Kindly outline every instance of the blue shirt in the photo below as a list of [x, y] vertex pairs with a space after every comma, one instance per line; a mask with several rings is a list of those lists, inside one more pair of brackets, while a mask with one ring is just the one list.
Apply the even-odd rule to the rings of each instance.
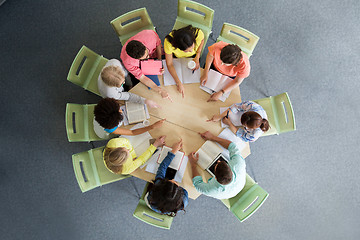
[[118, 127], [117, 125], [116, 127], [115, 127], [111, 129], [104, 129], [106, 132], [111, 133], [115, 131]]
[[[233, 104], [230, 108], [231, 112], [235, 114], [241, 118], [242, 114], [246, 112], [251, 111], [258, 113], [263, 119], [267, 119], [267, 115], [264, 109], [258, 104], [252, 101], [244, 101], [244, 102]], [[263, 132], [260, 128], [254, 129], [249, 129], [245, 127], [243, 128], [239, 128], [237, 132], [236, 131], [236, 136], [238, 137], [245, 142], [253, 142], [257, 140], [263, 133]]]
[[[166, 172], [167, 169], [171, 162], [175, 156], [172, 152], [168, 152], [168, 154], [165, 158], [161, 163], [157, 171], [157, 173], [155, 179], [154, 185], [156, 185], [160, 180], [165, 178]], [[188, 204], [188, 193], [184, 188], [180, 187], [183, 191], [184, 192], [183, 199], [184, 209]], [[160, 213], [162, 212], [158, 210], [156, 206], [150, 204], [152, 210], [153, 210], [156, 212]], [[150, 189], [150, 191], [147, 199], [149, 202], [152, 193]], [[162, 213], [165, 214], [169, 214], [167, 213]]]
[[226, 199], [231, 198], [235, 196], [242, 190], [245, 185], [246, 179], [246, 164], [240, 153], [240, 151], [237, 147], [235, 143], [231, 143], [228, 148], [230, 157], [230, 159], [228, 163], [230, 167], [233, 174], [233, 178], [231, 182], [227, 185], [223, 185], [218, 182], [215, 177], [210, 179], [207, 183], [203, 182], [202, 176], [195, 176], [192, 180], [195, 187], [197, 191], [203, 194], [214, 198], [221, 199]]

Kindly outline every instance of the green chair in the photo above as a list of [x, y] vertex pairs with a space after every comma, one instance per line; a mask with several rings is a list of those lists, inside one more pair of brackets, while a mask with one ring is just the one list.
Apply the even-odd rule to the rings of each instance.
[[283, 133], [296, 130], [295, 118], [292, 106], [287, 92], [275, 96], [271, 96], [267, 98], [257, 99], [259, 100], [252, 100], [257, 103], [263, 107], [267, 114], [269, 123], [271, 128], [261, 136], [266, 136]]
[[104, 146], [98, 148], [92, 149], [88, 151], [79, 153], [72, 155], [73, 164], [74, 172], [80, 188], [82, 192], [85, 192], [95, 188], [103, 185], [121, 180], [132, 176], [130, 175], [124, 175], [111, 173], [106, 167], [103, 160], [103, 152]]
[[258, 36], [245, 29], [235, 25], [228, 23], [224, 23], [219, 37], [218, 37], [217, 41], [222, 41], [238, 45], [242, 50], [249, 57], [251, 56], [259, 40]]
[[212, 31], [213, 20], [214, 16], [214, 10], [206, 6], [193, 1], [185, 0], [178, 0], [178, 11], [176, 21], [174, 25], [173, 29], [179, 29], [191, 25], [202, 30], [204, 34], [204, 43], [202, 51], [204, 50], [205, 46], [210, 35]]
[[265, 201], [269, 195], [266, 191], [262, 188], [247, 174], [246, 179], [246, 183], [243, 189], [234, 197], [229, 199], [225, 199], [221, 200], [226, 207], [242, 222], [244, 221], [254, 213], [258, 210]]
[[97, 80], [100, 73], [102, 69], [109, 60], [99, 55], [91, 50], [85, 46], [82, 47], [76, 56], [72, 64], [67, 77], [67, 80], [97, 95], [101, 96], [98, 89]]
[[96, 104], [85, 105], [68, 103], [66, 106], [66, 129], [69, 142], [84, 142], [97, 141], [111, 138], [111, 135], [108, 136], [108, 138], [101, 138], [97, 136], [94, 130], [93, 124], [94, 118], [94, 108]]
[[133, 216], [144, 222], [153, 226], [165, 229], [170, 229], [173, 219], [173, 217], [166, 215], [160, 214], [150, 209], [147, 205], [144, 200], [144, 198], [146, 194], [149, 183], [147, 183], [144, 189], [143, 193], [135, 210]]
[[140, 8], [124, 14], [111, 21], [110, 23], [118, 36], [122, 45], [124, 45], [128, 39], [140, 32], [140, 31], [145, 30], [154, 30], [155, 32], [155, 28], [150, 18], [146, 9], [147, 8]]

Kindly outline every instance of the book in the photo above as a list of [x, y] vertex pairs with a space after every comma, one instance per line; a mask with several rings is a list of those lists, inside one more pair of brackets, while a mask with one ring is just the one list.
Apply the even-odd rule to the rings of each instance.
[[[194, 71], [188, 68], [188, 62], [193, 60], [190, 58], [175, 58], [177, 59], [173, 59], [173, 65], [178, 76], [180, 81], [184, 84], [191, 83], [199, 83], [200, 81], [200, 68]], [[166, 60], [163, 60], [164, 72], [164, 77], [163, 75], [164, 81], [164, 85], [167, 86], [172, 85], [176, 85], [176, 83], [174, 79], [169, 72], [166, 64]]]
[[[246, 142], [243, 141], [234, 134], [229, 128], [225, 128], [218, 136], [218, 137], [229, 140], [230, 141], [236, 144], [237, 148], [241, 151], [246, 147]], [[226, 149], [221, 146], [222, 150], [226, 150], [227, 152], [227, 149]]]
[[221, 154], [222, 150], [216, 143], [211, 141], [207, 140], [201, 147], [197, 152], [199, 155], [198, 165], [204, 170], [205, 170], [210, 166], [211, 166], [213, 162], [217, 159], [220, 154]]
[[144, 121], [146, 118], [146, 116], [144, 104], [142, 104], [126, 101], [125, 105], [126, 107], [126, 113], [128, 122], [131, 124]]
[[[172, 160], [170, 165], [169, 166], [169, 167], [174, 169], [175, 170], [179, 170], [183, 159], [185, 154], [184, 152], [178, 151], [175, 155], [174, 159]], [[165, 146], [163, 146], [159, 157], [157, 161], [159, 164], [164, 160], [168, 153], [169, 152], [173, 149], [172, 148]]]
[[[218, 92], [234, 80], [232, 79], [227, 76], [223, 75], [220, 73], [211, 69], [210, 70], [208, 74], [208, 79], [205, 85], [204, 86], [200, 85], [200, 88], [206, 92], [210, 93], [208, 94], [214, 94], [212, 93]], [[231, 92], [228, 92], [224, 94], [218, 99], [221, 100], [223, 103], [228, 98]]]
[[[228, 116], [230, 120], [233, 124], [235, 126], [242, 126], [241, 121], [241, 112], [235, 113], [234, 113], [230, 111], [229, 112]], [[221, 114], [225, 111], [229, 109], [229, 107], [221, 107], [220, 110], [220, 114]], [[230, 126], [226, 124], [221, 120], [221, 126], [222, 128], [226, 128]]]
[[[152, 139], [151, 134], [150, 136], [149, 132], [146, 132], [141, 134], [133, 136], [121, 136], [129, 140], [134, 149], [136, 154], [138, 157], [143, 153], [150, 147], [150, 143], [149, 140]], [[135, 125], [131, 130], [132, 130], [144, 127], [144, 125], [140, 123], [140, 124]]]
[[161, 70], [163, 66], [162, 67], [162, 62], [161, 60], [147, 59], [149, 60], [144, 60], [140, 61], [140, 67], [144, 75], [161, 75]]

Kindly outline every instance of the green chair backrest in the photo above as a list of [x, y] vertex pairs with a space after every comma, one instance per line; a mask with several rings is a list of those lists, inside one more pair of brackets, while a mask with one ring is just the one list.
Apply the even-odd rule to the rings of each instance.
[[263, 107], [267, 114], [269, 123], [272, 128], [261, 136], [266, 136], [274, 134], [278, 134], [296, 130], [295, 118], [291, 102], [287, 92], [281, 94], [274, 96], [266, 98], [255, 100], [254, 101]]
[[144, 222], [153, 226], [165, 229], [170, 229], [171, 225], [172, 225], [173, 217], [166, 215], [160, 214], [150, 209], [146, 204], [144, 200], [144, 197], [147, 191], [147, 188], [149, 183], [147, 183], [144, 189], [143, 193], [135, 210], [133, 216]]
[[124, 14], [111, 21], [110, 23], [118, 36], [122, 45], [124, 45], [128, 39], [135, 35], [139, 32], [147, 29], [156, 31], [155, 30], [155, 28], [150, 18], [146, 9], [147, 8], [140, 8]]
[[94, 130], [93, 124], [94, 114], [94, 108], [96, 104], [85, 105], [68, 103], [66, 106], [66, 129], [69, 142], [86, 142], [104, 140], [104, 139], [97, 136]]
[[212, 30], [213, 20], [214, 14], [214, 10], [206, 6], [193, 1], [185, 0], [178, 0], [178, 12], [176, 21], [173, 29], [179, 29], [191, 25], [198, 28], [202, 30], [204, 34], [204, 45], [202, 51], [205, 47], [209, 36]]
[[267, 198], [269, 194], [263, 189], [247, 174], [246, 179], [246, 183], [244, 187], [235, 197], [228, 199], [223, 199], [222, 201], [237, 218], [242, 222], [244, 221], [259, 209], [264, 202]]
[[91, 50], [85, 46], [82, 46], [75, 58], [68, 73], [67, 80], [77, 85], [82, 87], [87, 90], [101, 96], [98, 89], [97, 80], [100, 73], [102, 69], [109, 60], [99, 55]]
[[85, 192], [100, 186], [117, 181], [130, 177], [130, 175], [124, 175], [111, 173], [106, 167], [103, 161], [103, 157], [102, 153], [105, 146], [93, 149], [88, 151], [72, 155], [73, 164], [74, 172], [80, 188], [82, 192]]
[[259, 40], [258, 36], [245, 29], [235, 25], [228, 23], [224, 23], [219, 37], [218, 37], [217, 41], [222, 41], [238, 45], [242, 50], [245, 53], [250, 57], [252, 54]]

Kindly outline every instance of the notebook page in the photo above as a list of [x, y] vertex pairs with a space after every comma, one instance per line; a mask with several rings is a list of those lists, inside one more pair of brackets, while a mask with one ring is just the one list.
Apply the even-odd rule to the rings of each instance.
[[190, 58], [183, 58], [181, 59], [182, 67], [182, 77], [181, 82], [182, 80], [183, 84], [192, 83], [200, 83], [200, 68], [194, 71], [188, 68], [188, 62], [193, 60]]
[[[175, 156], [171, 162], [169, 166], [170, 167], [176, 170], [178, 170], [182, 161], [183, 157], [184, 157], [184, 153], [179, 151], [175, 154]], [[162, 147], [161, 153], [157, 162], [160, 164], [165, 158], [167, 155], [172, 149], [170, 147], [164, 146]]]
[[143, 104], [128, 102], [128, 101], [124, 104], [126, 104], [127, 115], [129, 123], [132, 124], [130, 123], [140, 122], [146, 119], [145, 109]]
[[[164, 80], [164, 86], [175, 85], [176, 85], [176, 83], [174, 79], [171, 75], [168, 69], [166, 64], [166, 60], [163, 60], [164, 72], [163, 78]], [[181, 67], [182, 67], [180, 62], [179, 59], [173, 59], [173, 65], [178, 76], [180, 80], [181, 82], [182, 80], [182, 71]]]

